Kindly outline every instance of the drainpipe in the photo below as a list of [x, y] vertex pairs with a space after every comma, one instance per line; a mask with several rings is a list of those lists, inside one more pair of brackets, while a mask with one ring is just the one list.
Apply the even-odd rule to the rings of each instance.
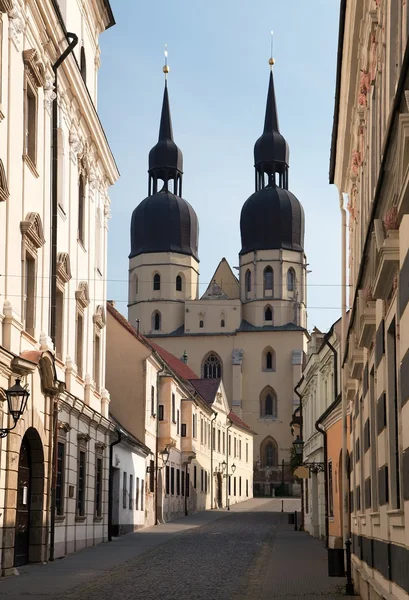
[[316, 421], [315, 426], [316, 430], [323, 435], [324, 464], [324, 489], [325, 511], [325, 547], [328, 548], [329, 533], [328, 496], [328, 481], [327, 458], [327, 431], [320, 426], [321, 420], [320, 422], [321, 417]]
[[113, 447], [121, 442], [122, 438], [121, 430], [117, 430], [118, 439], [110, 443], [109, 452], [109, 485], [108, 508], [108, 541], [112, 541], [112, 535], [113, 523], [112, 525], [113, 517], [113, 472]]
[[[56, 334], [56, 302], [57, 280], [57, 238], [58, 210], [58, 184], [57, 180], [58, 174], [57, 132], [58, 108], [57, 100], [58, 82], [57, 73], [58, 69], [73, 50], [78, 42], [78, 38], [76, 34], [67, 32], [66, 37], [69, 42], [68, 46], [53, 65], [54, 81], [56, 96], [53, 101], [52, 108], [52, 151], [51, 174], [51, 277], [50, 281], [51, 289], [50, 334], [51, 339], [55, 348]], [[50, 561], [54, 561], [55, 541], [56, 491], [57, 436], [58, 434], [58, 396], [53, 398], [53, 430], [52, 445], [53, 449], [52, 456], [51, 504], [50, 535], [50, 546], [49, 557]]]
[[[297, 384], [294, 389], [295, 394], [299, 397], [299, 409], [295, 410], [299, 410], [300, 418], [300, 439], [303, 440], [303, 419], [302, 394], [300, 394], [298, 390], [302, 384], [304, 380], [304, 374], [300, 380]], [[305, 506], [304, 505], [304, 478], [301, 478], [301, 521], [299, 529], [300, 531], [304, 531]]]
[[213, 449], [214, 451], [213, 444], [214, 437], [213, 434], [213, 424], [218, 414], [219, 413], [215, 412], [211, 420], [211, 491], [211, 509], [215, 508], [214, 507], [213, 489], [214, 487], [213, 481], [214, 477], [213, 470]]
[[229, 481], [229, 430], [232, 426], [233, 422], [230, 420], [228, 425], [226, 429], [226, 504], [227, 510], [230, 510], [229, 499], [229, 493], [228, 489]]
[[[350, 537], [349, 504], [349, 491], [347, 467], [347, 439], [348, 433], [347, 426], [347, 400], [345, 391], [344, 370], [342, 367], [341, 374], [342, 416], [342, 489], [343, 504], [342, 508], [343, 518], [343, 538], [344, 548], [346, 542]], [[344, 361], [346, 344], [347, 318], [346, 314], [347, 304], [347, 288], [346, 255], [346, 238], [347, 234], [346, 213], [344, 206], [344, 200], [342, 191], [338, 189], [339, 193], [339, 203], [341, 214], [341, 224], [342, 228], [341, 235], [342, 248], [341, 255], [342, 260], [341, 305], [342, 309], [341, 324], [341, 355]]]

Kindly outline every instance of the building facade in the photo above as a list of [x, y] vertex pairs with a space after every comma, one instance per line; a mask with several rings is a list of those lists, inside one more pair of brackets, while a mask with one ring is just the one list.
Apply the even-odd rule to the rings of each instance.
[[[348, 272], [343, 273], [343, 287], [349, 279], [351, 313], [349, 327], [345, 328], [342, 390], [345, 400], [351, 407], [351, 451], [349, 464], [343, 464], [345, 471], [349, 468], [351, 491], [348, 504], [348, 487], [343, 485], [344, 539], [351, 534], [353, 543], [353, 572], [356, 586], [362, 598], [409, 598], [409, 433], [409, 338], [408, 275], [409, 271], [408, 136], [409, 112], [407, 98], [409, 75], [409, 12], [407, 3], [388, 0], [364, 0], [357, 2], [347, 0], [341, 3], [337, 85], [331, 160], [330, 181], [338, 186], [342, 209], [344, 193], [347, 197], [349, 239]], [[348, 505], [351, 512], [351, 532], [346, 517]]]
[[[154, 342], [141, 335], [115, 308], [111, 302], [107, 304], [107, 383], [112, 391], [110, 409], [116, 421], [127, 423], [127, 430], [149, 449], [145, 483], [145, 526], [168, 521], [196, 511], [223, 507], [252, 497], [253, 483], [253, 431], [231, 409], [222, 381], [218, 379], [201, 379], [183, 362]], [[136, 485], [136, 473], [128, 471], [128, 476], [133, 475], [133, 485]], [[122, 472], [121, 477], [128, 481]]]
[[264, 129], [254, 148], [255, 166], [255, 191], [243, 205], [240, 222], [242, 246], [239, 256], [239, 277], [235, 275], [225, 259], [221, 260], [205, 293], [199, 298], [198, 219], [192, 206], [182, 198], [183, 156], [173, 139], [167, 82], [165, 86], [158, 142], [149, 153], [149, 196], [134, 209], [131, 225], [131, 251], [129, 257], [129, 321], [138, 322], [141, 332], [177, 356], [185, 355], [196, 376], [207, 379], [221, 378], [232, 408], [258, 434], [254, 455], [254, 472], [255, 494], [269, 494], [285, 480], [291, 486], [292, 474], [288, 465], [292, 439], [288, 427], [294, 408], [299, 403], [293, 389], [300, 378], [306, 339], [306, 258], [304, 252], [304, 215], [302, 205], [288, 189], [289, 155], [288, 144], [279, 131], [271, 60], [271, 66]]
[[[21, 564], [55, 558], [107, 539], [108, 451], [111, 425], [108, 416], [109, 395], [105, 388], [105, 359], [106, 236], [110, 202], [107, 189], [118, 179], [118, 172], [99, 120], [96, 108], [99, 55], [98, 36], [115, 23], [108, 0], [78, 4], [61, 0], [40, 0], [28, 3], [18, 0], [1, 0], [0, 5], [0, 237], [0, 386], [1, 396], [19, 376], [30, 392], [27, 408], [14, 430], [0, 442], [0, 505], [1, 571], [6, 575]], [[2, 427], [11, 427], [11, 420], [3, 402], [1, 412]], [[59, 59], [65, 51], [64, 62], [58, 66]]]

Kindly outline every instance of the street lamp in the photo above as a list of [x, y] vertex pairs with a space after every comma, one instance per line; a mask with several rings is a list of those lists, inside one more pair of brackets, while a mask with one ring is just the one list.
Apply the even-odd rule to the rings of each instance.
[[325, 464], [320, 462], [303, 462], [302, 458], [303, 452], [304, 442], [298, 435], [296, 439], [293, 443], [293, 445], [295, 452], [296, 456], [300, 457], [300, 466], [308, 467], [311, 471], [316, 473], [325, 471]]
[[166, 466], [167, 463], [169, 459], [170, 453], [168, 448], [165, 448], [161, 454], [162, 454], [163, 465]]
[[23, 387], [21, 385], [21, 381], [18, 377], [14, 386], [5, 391], [8, 405], [8, 410], [13, 419], [14, 423], [13, 427], [4, 429], [0, 429], [0, 438], [3, 438], [7, 436], [9, 432], [15, 428], [26, 407], [28, 398], [30, 394], [27, 389], [27, 386]]
[[295, 454], [298, 456], [302, 457], [304, 444], [304, 442], [297, 434], [297, 437], [295, 441], [293, 442], [293, 446], [295, 450]]
[[233, 475], [236, 469], [236, 465], [234, 464], [232, 464], [231, 468], [232, 470]]
[[221, 464], [222, 473], [224, 473], [225, 469], [226, 471], [227, 464], [225, 460], [223, 460], [223, 462]]

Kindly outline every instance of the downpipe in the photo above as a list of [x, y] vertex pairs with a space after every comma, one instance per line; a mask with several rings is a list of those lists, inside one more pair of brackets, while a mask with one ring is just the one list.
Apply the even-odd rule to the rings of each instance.
[[[300, 425], [300, 439], [303, 440], [303, 419], [302, 394], [298, 391], [302, 384], [304, 380], [304, 374], [300, 380], [297, 384], [294, 389], [295, 394], [298, 396], [300, 404], [299, 403]], [[304, 478], [301, 478], [301, 520], [300, 524], [299, 531], [304, 531], [305, 510], [304, 489]]]
[[109, 450], [109, 483], [108, 506], [108, 542], [112, 541], [113, 519], [113, 456], [113, 449], [115, 445], [119, 444], [122, 440], [122, 436], [121, 431], [117, 430], [118, 438], [114, 441], [110, 443]]

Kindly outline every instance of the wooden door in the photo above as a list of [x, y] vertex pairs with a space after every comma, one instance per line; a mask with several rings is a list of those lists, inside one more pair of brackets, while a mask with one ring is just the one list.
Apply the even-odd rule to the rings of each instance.
[[29, 553], [29, 537], [30, 515], [30, 492], [31, 464], [30, 449], [28, 441], [25, 437], [22, 443], [20, 452], [17, 491], [17, 505], [16, 520], [15, 543], [15, 566], [20, 566], [28, 563]]

